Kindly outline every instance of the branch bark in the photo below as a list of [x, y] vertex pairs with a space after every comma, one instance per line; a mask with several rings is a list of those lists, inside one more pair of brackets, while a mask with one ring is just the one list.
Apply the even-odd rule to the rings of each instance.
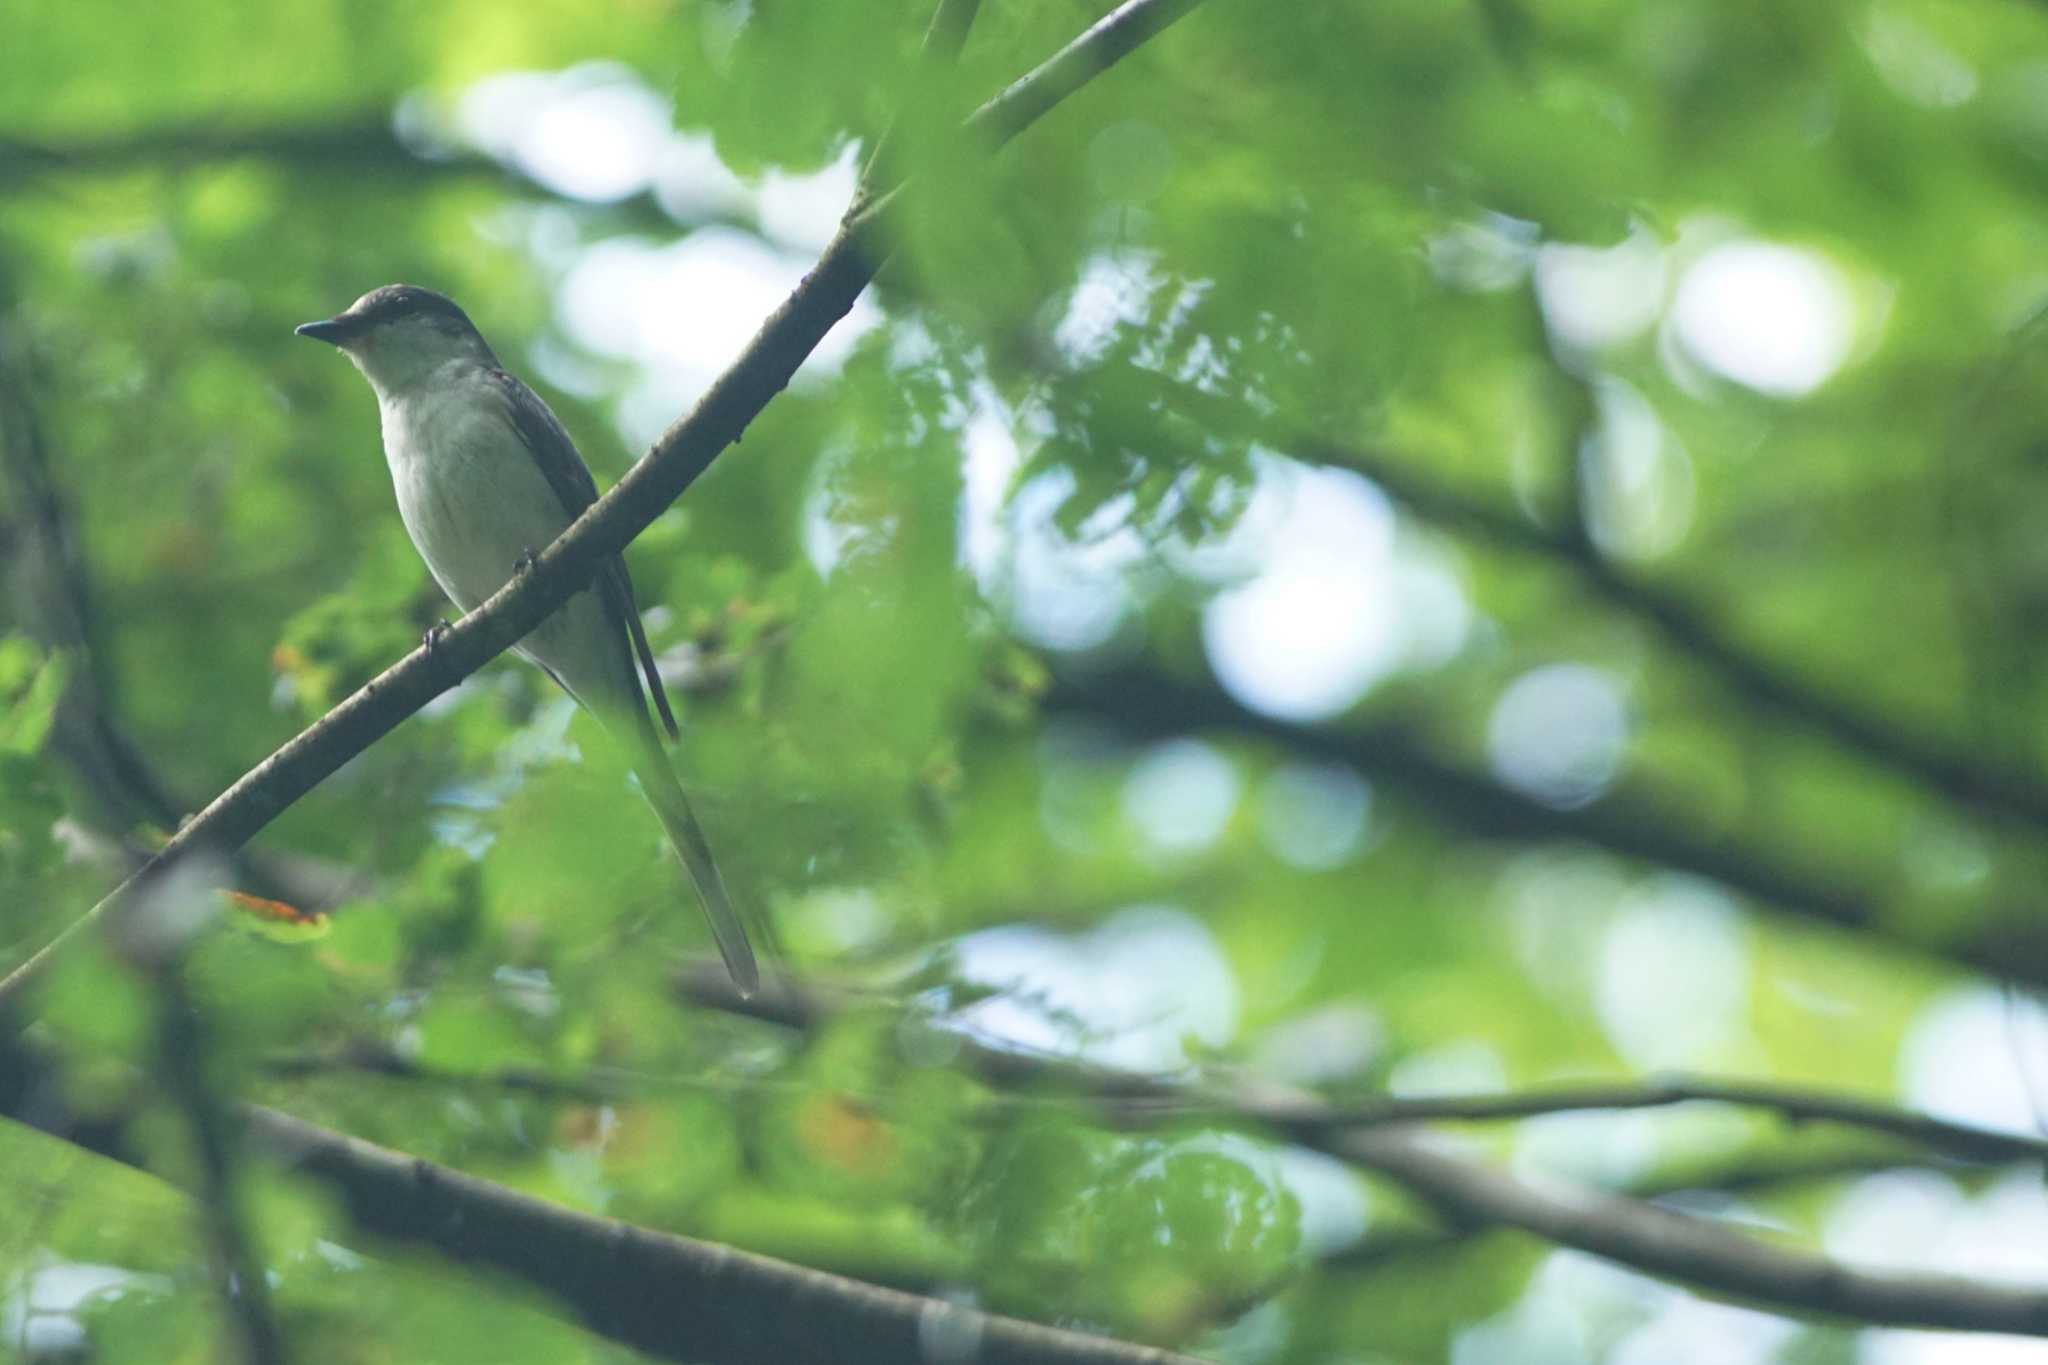
[[[771, 315], [735, 362], [687, 414], [672, 425], [616, 486], [585, 511], [533, 564], [439, 639], [431, 656], [423, 647], [378, 676], [247, 773], [180, 829], [151, 862], [156, 867], [202, 848], [230, 853], [351, 758], [522, 637], [587, 581], [593, 565], [623, 548], [682, 494], [783, 388], [826, 333], [846, 314], [877, 268], [880, 231], [893, 194], [857, 217], [850, 217], [799, 286]], [[969, 123], [999, 144], [1021, 131], [1104, 69], [1193, 8], [1201, 0], [1126, 0], [1115, 11], [975, 113]], [[70, 941], [119, 907], [150, 868], [143, 868], [0, 982], [0, 1018], [22, 1018], [18, 1005]]]
[[[2048, 1292], [1993, 1285], [1944, 1274], [1884, 1274], [1859, 1271], [1815, 1253], [1763, 1242], [1638, 1199], [1580, 1188], [1562, 1192], [1536, 1188], [1447, 1147], [1411, 1117], [1433, 1103], [1437, 1117], [1520, 1117], [1551, 1110], [1539, 1094], [1520, 1101], [1421, 1101], [1410, 1116], [1384, 1109], [1359, 1126], [1340, 1126], [1348, 1118], [1368, 1119], [1367, 1112], [1322, 1105], [1312, 1097], [1259, 1087], [1234, 1097], [1163, 1079], [1073, 1063], [1044, 1055], [983, 1046], [969, 1040], [958, 1054], [995, 1084], [1057, 1084], [1116, 1102], [1177, 1099], [1194, 1111], [1233, 1112], [1256, 1122], [1271, 1116], [1296, 1141], [1383, 1174], [1417, 1195], [1453, 1225], [1505, 1225], [1648, 1272], [1781, 1311], [1841, 1317], [1869, 1324], [2048, 1336]], [[1898, 1135], [1937, 1136], [1986, 1156], [2004, 1140], [1981, 1130], [1938, 1132], [1939, 1121], [1840, 1096], [1804, 1096], [1774, 1088], [1692, 1082], [1643, 1096], [1643, 1103], [1710, 1097], [1780, 1109], [1789, 1101], [1810, 1114]], [[691, 968], [678, 981], [684, 995], [701, 1003], [798, 1028], [813, 1028], [838, 1006], [831, 993], [777, 988], [745, 1001], [706, 971]], [[2038, 1158], [2042, 1145], [2017, 1139], [2012, 1151]]]
[[[1192, 1357], [1021, 1321], [708, 1243], [570, 1210], [435, 1163], [370, 1144], [269, 1109], [247, 1106], [224, 1113], [252, 1153], [267, 1153], [337, 1188], [354, 1223], [366, 1234], [432, 1246], [460, 1262], [511, 1274], [564, 1302], [591, 1331], [664, 1359], [732, 1365], [772, 1365], [803, 1360], [904, 1361], [957, 1359], [1013, 1365], [1197, 1365]], [[25, 1119], [117, 1160], [143, 1168], [117, 1127], [98, 1120], [86, 1134], [66, 1130], [55, 1070], [38, 1049], [0, 1029], [0, 1115], [26, 1108]]]
[[1502, 1224], [1704, 1290], [1778, 1309], [1848, 1319], [1859, 1324], [2048, 1336], [2048, 1292], [2004, 1287], [1946, 1274], [1896, 1274], [1858, 1271], [1829, 1258], [1733, 1233], [1722, 1226], [1630, 1198], [1575, 1188], [1566, 1193], [1540, 1189], [1435, 1144], [1424, 1133], [1390, 1128], [1351, 1131], [1333, 1145], [1332, 1152], [1396, 1180], [1455, 1218]]
[[931, 1358], [1062, 1365], [1161, 1365], [1192, 1360], [1174, 1353], [1053, 1329], [871, 1285], [757, 1255], [565, 1209], [455, 1170], [328, 1131], [272, 1110], [246, 1110], [249, 1132], [300, 1168], [337, 1186], [358, 1226], [376, 1234], [431, 1244], [457, 1259], [508, 1271], [563, 1298], [595, 1331], [667, 1359], [772, 1365], [794, 1360], [915, 1360]]
[[911, 74], [909, 91], [891, 123], [875, 141], [862, 170], [854, 197], [854, 213], [864, 209], [881, 189], [894, 183], [888, 170], [899, 128], [941, 121], [930, 116], [943, 110], [945, 122], [951, 122], [956, 113], [940, 104], [947, 94], [945, 77], [954, 71], [957, 57], [963, 49], [979, 11], [980, 0], [942, 0], [936, 8], [921, 45], [918, 64]]
[[[1609, 1192], [1642, 1202], [1702, 1196], [1779, 1196], [1808, 1191], [1849, 1179], [1890, 1173], [1940, 1171], [1941, 1167], [1899, 1159], [1896, 1154], [1850, 1152], [1796, 1158], [1740, 1160], [1713, 1172], [1692, 1172], [1670, 1179], [1654, 1178]], [[1502, 1225], [1469, 1219], [1431, 1225], [1422, 1221], [1374, 1225], [1362, 1242], [1334, 1251], [1322, 1264], [1341, 1274], [1368, 1271], [1410, 1254], [1428, 1252], [1484, 1235], [1515, 1231]]]

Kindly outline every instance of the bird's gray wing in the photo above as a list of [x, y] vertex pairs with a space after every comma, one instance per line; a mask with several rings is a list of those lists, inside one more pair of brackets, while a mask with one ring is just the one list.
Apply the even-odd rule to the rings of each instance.
[[[575, 519], [597, 499], [593, 477], [575, 449], [572, 439], [543, 400], [521, 381], [501, 369], [488, 369], [488, 377], [504, 399], [518, 434], [570, 518]], [[628, 633], [645, 685], [671, 741], [680, 735], [639, 616], [628, 572], [621, 556], [607, 559], [596, 575], [596, 584], [609, 611], [621, 621]]]

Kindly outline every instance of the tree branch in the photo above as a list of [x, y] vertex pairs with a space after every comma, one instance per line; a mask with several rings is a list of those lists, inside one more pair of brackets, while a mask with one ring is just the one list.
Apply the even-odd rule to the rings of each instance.
[[917, 67], [910, 75], [910, 90], [891, 123], [877, 139], [862, 170], [854, 196], [852, 213], [863, 210], [887, 180], [897, 129], [907, 123], [924, 123], [939, 106], [943, 75], [952, 72], [978, 14], [981, 0], [939, 0], [922, 43]]
[[1404, 466], [1399, 460], [1354, 448], [1307, 441], [1290, 452], [1307, 461], [1359, 471], [1418, 516], [1516, 551], [1542, 556], [1571, 569], [1594, 594], [1657, 631], [1669, 645], [1710, 667], [1735, 692], [1865, 758], [1906, 776], [1959, 803], [2048, 830], [2048, 779], [1991, 755], [1973, 752], [1859, 709], [1839, 691], [1802, 677], [1736, 640], [1696, 604], [1669, 589], [1623, 574], [1586, 537], [1545, 531], [1511, 509], [1452, 488]]
[[[1270, 1114], [1299, 1142], [1374, 1170], [1412, 1191], [1452, 1222], [1507, 1225], [1648, 1272], [1781, 1310], [1837, 1316], [1880, 1325], [2048, 1335], [2048, 1293], [1985, 1284], [1953, 1276], [1864, 1273], [1812, 1253], [1752, 1240], [1711, 1223], [1631, 1198], [1583, 1189], [1560, 1195], [1531, 1187], [1478, 1161], [1445, 1150], [1410, 1117], [1434, 1104], [1438, 1117], [1518, 1117], [1550, 1111], [1540, 1093], [1516, 1105], [1513, 1100], [1416, 1101], [1410, 1116], [1383, 1109], [1359, 1126], [1336, 1126], [1347, 1118], [1367, 1120], [1368, 1110], [1336, 1108], [1281, 1088], [1255, 1087], [1236, 1098], [1176, 1082], [962, 1040], [960, 1056], [996, 1084], [1054, 1083], [1116, 1101], [1177, 1099], [1193, 1110], [1229, 1111], [1258, 1122]], [[1715, 1098], [1785, 1111], [1788, 1103], [1812, 1116], [1973, 1149], [1980, 1158], [2001, 1150], [2039, 1157], [2042, 1145], [1988, 1133], [1837, 1096], [1805, 1096], [1773, 1087], [1689, 1082], [1666, 1089], [1673, 1098]], [[813, 1028], [833, 1011], [838, 997], [826, 992], [774, 988], [747, 1000], [703, 969], [692, 968], [678, 979], [683, 994], [697, 1002], [798, 1028]], [[1580, 1098], [1616, 1098], [1615, 1091]]]
[[1693, 834], [1683, 811], [1665, 794], [1634, 783], [1590, 806], [1570, 809], [1546, 805], [1432, 753], [1397, 724], [1383, 722], [1342, 728], [1300, 725], [1265, 716], [1235, 702], [1215, 686], [1195, 687], [1152, 673], [1126, 671], [1062, 683], [1048, 696], [1048, 705], [1110, 720], [1129, 736], [1161, 737], [1208, 729], [1258, 736], [1337, 760], [1391, 781], [1456, 827], [1484, 837], [1579, 841], [1637, 860], [1702, 876], [1781, 910], [1969, 966], [1997, 978], [2048, 985], [2048, 937], [2035, 918], [2000, 914], [1981, 926], [1932, 928], [1892, 912], [1893, 891], [1868, 881], [1861, 872], [1752, 845]]
[[354, 1220], [368, 1232], [432, 1244], [457, 1259], [511, 1272], [560, 1296], [597, 1332], [671, 1360], [773, 1363], [827, 1359], [917, 1360], [956, 1347], [976, 1361], [1127, 1365], [1188, 1361], [1188, 1357], [1004, 1318], [715, 1245], [562, 1208], [458, 1171], [331, 1132], [271, 1110], [249, 1109], [250, 1132], [300, 1168], [339, 1188]]
[[[1902, 1160], [1894, 1153], [1847, 1152], [1771, 1160], [1744, 1160], [1707, 1173], [1692, 1171], [1670, 1178], [1654, 1178], [1608, 1192], [1641, 1201], [1677, 1199], [1689, 1196], [1770, 1196], [1795, 1192], [1818, 1184], [1903, 1171], [1943, 1171], [1942, 1167]], [[1443, 1248], [1478, 1236], [1514, 1230], [1502, 1224], [1452, 1219], [1435, 1226], [1419, 1221], [1371, 1227], [1364, 1241], [1334, 1251], [1321, 1263], [1333, 1272], [1350, 1273], [1362, 1272], [1409, 1253]]]
[[[369, 170], [382, 166], [400, 167], [414, 155], [394, 133], [389, 112], [380, 107], [322, 122], [293, 125], [236, 126], [220, 122], [155, 124], [110, 136], [34, 140], [14, 137], [0, 138], [0, 184], [46, 174], [104, 170], [117, 171], [135, 167], [248, 157], [300, 160], [342, 168]], [[463, 169], [482, 169], [495, 163], [480, 161]]]
[[1385, 1127], [1350, 1131], [1333, 1144], [1332, 1152], [1388, 1176], [1457, 1218], [1514, 1226], [1548, 1240], [1716, 1293], [1784, 1310], [1850, 1319], [1860, 1324], [2048, 1336], [2048, 1294], [2036, 1289], [2008, 1288], [1949, 1275], [1860, 1272], [1828, 1258], [1736, 1234], [1719, 1225], [1633, 1199], [1579, 1188], [1563, 1194], [1542, 1190], [1438, 1146], [1425, 1134]]
[[[339, 1190], [353, 1223], [367, 1234], [433, 1246], [458, 1261], [511, 1274], [565, 1303], [591, 1331], [665, 1359], [726, 1365], [780, 1365], [784, 1361], [970, 1359], [990, 1365], [1196, 1365], [1191, 1357], [1004, 1317], [562, 1207], [435, 1163], [370, 1144], [269, 1109], [246, 1105], [234, 1111], [246, 1140]], [[81, 1139], [54, 1122], [49, 1102], [62, 1093], [41, 1051], [0, 1029], [0, 1114], [25, 1100], [41, 1109], [39, 1125], [75, 1142]], [[142, 1169], [136, 1155], [97, 1124], [83, 1145]]]
[[1563, 566], [1597, 597], [1658, 633], [1668, 645], [1709, 667], [1726, 686], [1749, 701], [1829, 739], [1833, 743], [1966, 806], [2048, 830], [2048, 776], [1995, 754], [1977, 751], [1860, 709], [1837, 688], [1815, 681], [1737, 640], [1703, 608], [1677, 591], [1628, 575], [1602, 554], [1587, 531], [1575, 498], [1562, 529], [1546, 529], [1501, 500], [1458, 488], [1419, 470], [1415, 459], [1289, 429], [1255, 412], [1240, 399], [1144, 369], [1121, 377], [1151, 385], [1156, 406], [1195, 417], [1210, 429], [1264, 442], [1297, 460], [1361, 473], [1416, 516], [1449, 530]]
[[[1830, 1123], [1904, 1140], [1957, 1160], [1985, 1163], [2048, 1161], [2048, 1138], [2010, 1133], [1953, 1121], [1842, 1092], [1757, 1081], [1727, 1080], [1678, 1074], [1635, 1081], [1551, 1086], [1512, 1092], [1332, 1101], [1299, 1089], [1236, 1075], [1212, 1085], [1093, 1066], [1056, 1054], [985, 1043], [936, 1019], [931, 1026], [945, 1031], [971, 1069], [994, 1083], [1008, 1085], [1058, 1083], [1065, 1089], [1104, 1103], [1121, 1118], [1139, 1121], [1178, 1117], [1234, 1118], [1266, 1124], [1315, 1147], [1339, 1130], [1437, 1121], [1501, 1122], [1569, 1112], [1658, 1108], [1690, 1103], [1708, 1103], [1768, 1110], [1793, 1123]], [[739, 995], [715, 962], [698, 962], [676, 973], [677, 992], [690, 1003], [810, 1034], [852, 1005], [883, 1002], [883, 997], [784, 978], [750, 998]]]
[[[431, 656], [423, 647], [385, 671], [251, 770], [179, 830], [151, 864], [173, 861], [199, 848], [231, 852], [347, 761], [522, 637], [587, 581], [594, 565], [623, 548], [682, 494], [783, 388], [829, 329], [845, 315], [874, 273], [879, 230], [892, 196], [845, 223], [809, 273], [687, 415], [671, 426], [618, 484], [583, 513], [535, 562], [440, 638]], [[978, 110], [971, 122], [1006, 141], [1142, 41], [1194, 7], [1200, 0], [1129, 0], [1032, 73]], [[0, 1017], [20, 1017], [12, 1007], [44, 975], [66, 944], [123, 902], [147, 868], [105, 898], [0, 982]]]
[[995, 147], [1007, 142], [1109, 67], [1192, 10], [1201, 0], [1151, 0], [1121, 4], [1061, 50], [1012, 84], [968, 118], [968, 127], [990, 138]]
[[1494, 1122], [1571, 1112], [1636, 1110], [1692, 1103], [1718, 1104], [1771, 1111], [1792, 1124], [1828, 1123], [1860, 1129], [1904, 1140], [1958, 1160], [1992, 1163], [2048, 1160], [2048, 1138], [2007, 1133], [1952, 1121], [1857, 1096], [1790, 1085], [1675, 1075], [1649, 1078], [1641, 1082], [1547, 1087], [1517, 1092], [1384, 1099], [1354, 1104], [1271, 1102], [1252, 1115], [1296, 1133], [1425, 1121]]

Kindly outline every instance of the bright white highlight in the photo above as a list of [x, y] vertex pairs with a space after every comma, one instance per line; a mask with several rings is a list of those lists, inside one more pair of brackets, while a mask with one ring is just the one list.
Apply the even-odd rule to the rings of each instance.
[[1635, 388], [1617, 380], [1603, 380], [1594, 384], [1600, 419], [1597, 435], [1584, 452], [1585, 515], [1601, 548], [1618, 557], [1642, 559], [1662, 554], [1676, 547], [1691, 525], [1696, 501], [1692, 463], [1652, 406]]
[[1122, 805], [1127, 818], [1162, 852], [1187, 853], [1209, 846], [1221, 834], [1238, 801], [1239, 783], [1234, 767], [1208, 744], [1185, 738], [1158, 745], [1138, 760], [1126, 780]]
[[[734, 360], [765, 318], [800, 281], [809, 261], [774, 250], [750, 234], [726, 228], [705, 228], [667, 246], [627, 237], [599, 243], [580, 255], [556, 289], [558, 317], [571, 340], [592, 353], [620, 358], [644, 367], [648, 376], [624, 403], [620, 424], [639, 445], [651, 441], [677, 412], [687, 407]], [[863, 300], [831, 331], [803, 367], [808, 373], [835, 373], [860, 335], [880, 321], [876, 305]]]
[[796, 248], [820, 251], [829, 243], [854, 195], [858, 178], [860, 147], [850, 143], [835, 161], [817, 171], [794, 175], [772, 170], [762, 177], [756, 207], [759, 223], [767, 236]]
[[1539, 302], [1549, 330], [1559, 340], [1575, 350], [1592, 350], [1620, 346], [1644, 334], [1657, 320], [1663, 306], [1666, 283], [1666, 255], [1656, 238], [1638, 225], [1617, 245], [1601, 248], [1561, 244], [1544, 245], [1536, 254], [1535, 279]]
[[1743, 1030], [1748, 1001], [1749, 953], [1743, 941], [1740, 915], [1724, 894], [1706, 883], [1666, 876], [1626, 901], [1609, 931], [1601, 956], [1595, 1003], [1599, 1019], [1618, 1053], [1633, 1067], [1643, 1071], [1707, 1067], [1721, 1059]]
[[1679, 341], [1690, 356], [1722, 376], [1766, 395], [1791, 398], [1808, 394], [1832, 376], [1847, 359], [1855, 335], [1855, 307], [1842, 272], [1818, 252], [1753, 240], [1731, 242], [1707, 251], [1682, 274], [1671, 317]]
[[1383, 495], [1360, 477], [1344, 472], [1275, 464], [1261, 475], [1288, 481], [1289, 510], [1275, 530], [1260, 572], [1249, 582], [1219, 594], [1204, 613], [1203, 634], [1210, 661], [1224, 687], [1244, 704], [1273, 715], [1300, 720], [1320, 719], [1343, 711], [1402, 661], [1404, 643], [1402, 611], [1394, 583], [1394, 516]]
[[1265, 784], [1258, 807], [1260, 833], [1270, 847], [1285, 861], [1302, 868], [1325, 869], [1340, 865], [1359, 852], [1366, 829], [1372, 791], [1364, 779], [1351, 769], [1334, 765], [1289, 764], [1275, 771]]
[[[1878, 1269], [1944, 1274], [2038, 1290], [2048, 1286], [2048, 1243], [2042, 1236], [2048, 1224], [2048, 1197], [2036, 1172], [2015, 1169], [1972, 1198], [1943, 1175], [1930, 1172], [1895, 1172], [1866, 1177], [1838, 1202], [1823, 1225], [1823, 1245], [1829, 1257]], [[1868, 1365], [2048, 1365], [2048, 1343], [2037, 1339], [1953, 1333], [1866, 1331], [1857, 1358]]]
[[622, 65], [595, 62], [558, 73], [513, 72], [481, 80], [464, 92], [456, 112], [457, 127], [468, 140], [515, 166], [547, 188], [571, 197], [598, 202], [616, 201], [648, 188], [672, 131], [669, 107]]
[[2030, 1001], [2008, 998], [1987, 987], [1959, 987], [1933, 1001], [1915, 1020], [1900, 1049], [1899, 1074], [1905, 1104], [1951, 1120], [2030, 1136], [2041, 1131], [2041, 1114], [2048, 1111], [2048, 1012]]
[[1493, 769], [1503, 782], [1546, 803], [1566, 808], [1584, 805], [1598, 797], [1617, 773], [1626, 749], [1628, 726], [1625, 706], [1619, 686], [1607, 672], [1586, 665], [1560, 664], [1530, 670], [1510, 685], [1498, 701], [1488, 723], [1488, 753]]
[[1212, 1047], [1226, 1043], [1237, 1032], [1239, 1008], [1238, 991], [1226, 959], [1207, 927], [1186, 912], [1159, 905], [1120, 911], [1099, 928], [1072, 938], [1035, 927], [1005, 927], [971, 935], [956, 944], [961, 979], [1005, 989], [963, 1012], [960, 1022], [978, 1035], [1034, 1049], [1054, 1050], [1099, 1064], [1146, 1071], [1169, 1070], [1187, 1065], [1186, 1040]]

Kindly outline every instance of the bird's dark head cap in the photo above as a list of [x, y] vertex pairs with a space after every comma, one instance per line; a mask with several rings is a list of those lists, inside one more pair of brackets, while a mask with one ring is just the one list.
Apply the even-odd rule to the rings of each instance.
[[363, 295], [348, 308], [334, 317], [298, 326], [296, 334], [342, 346], [383, 326], [415, 319], [431, 320], [449, 331], [472, 333], [476, 330], [462, 309], [447, 296], [423, 287], [403, 283], [381, 286]]

